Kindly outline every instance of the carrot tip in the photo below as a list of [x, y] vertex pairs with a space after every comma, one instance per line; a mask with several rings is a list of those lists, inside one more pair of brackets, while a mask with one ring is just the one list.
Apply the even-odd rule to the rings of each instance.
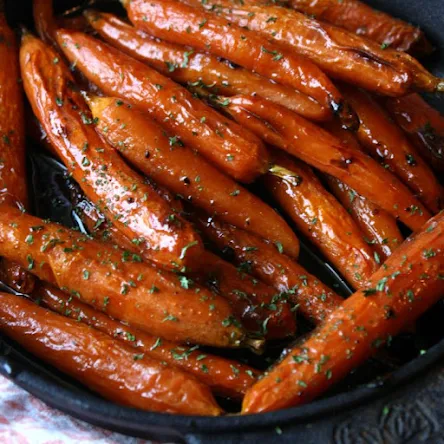
[[439, 92], [444, 92], [444, 79], [441, 79], [436, 88], [436, 91]]
[[288, 169], [278, 165], [273, 165], [269, 168], [268, 172], [272, 175], [280, 178], [294, 186], [298, 186], [302, 182], [302, 178], [295, 173], [289, 170]]
[[244, 342], [245, 347], [249, 349], [254, 353], [259, 355], [264, 353], [265, 347], [265, 341], [264, 339], [252, 338], [247, 338]]

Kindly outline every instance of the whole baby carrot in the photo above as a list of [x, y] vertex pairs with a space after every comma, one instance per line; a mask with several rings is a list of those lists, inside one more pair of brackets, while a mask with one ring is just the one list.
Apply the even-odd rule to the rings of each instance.
[[425, 225], [419, 234], [411, 238], [398, 248], [386, 262], [374, 275], [367, 286], [350, 297], [312, 334], [291, 350], [282, 361], [269, 371], [267, 375], [248, 390], [243, 403], [243, 413], [253, 413], [264, 412], [303, 404], [320, 395], [371, 356], [394, 335], [399, 333], [431, 307], [443, 296], [444, 288], [444, 214], [442, 212]]
[[[23, 99], [21, 88], [19, 83], [20, 73], [16, 40], [13, 32], [8, 25], [0, 6], [0, 202], [5, 202], [11, 205], [26, 208], [28, 203], [25, 152], [25, 137]], [[4, 259], [0, 259], [0, 279], [7, 285], [20, 292], [28, 292], [32, 290], [34, 283], [33, 277], [19, 266]]]
[[259, 375], [258, 371], [244, 364], [199, 350], [199, 346], [191, 346], [187, 347], [151, 335], [115, 320], [87, 305], [67, 295], [56, 288], [46, 284], [40, 284], [31, 296], [41, 305], [67, 317], [81, 322], [135, 348], [140, 353], [153, 359], [158, 360], [179, 368], [193, 375], [213, 390], [216, 394], [236, 398], [240, 398]]
[[324, 320], [342, 303], [343, 299], [314, 276], [309, 274], [303, 267], [284, 254], [278, 245], [272, 245], [249, 233], [201, 214], [197, 214], [192, 217], [206, 238], [216, 245], [220, 251], [232, 257], [238, 263], [240, 273], [250, 273], [278, 290], [282, 293], [276, 296], [276, 300], [288, 298], [297, 308], [299, 312], [311, 321], [317, 324]]
[[0, 293], [0, 330], [19, 343], [30, 352], [62, 371], [73, 377], [94, 391], [106, 398], [119, 404], [146, 410], [191, 415], [203, 415], [216, 416], [222, 413], [208, 387], [189, 374], [144, 355], [136, 353], [134, 349], [97, 330], [39, 307], [31, 301], [10, 294]]
[[67, 57], [86, 77], [106, 94], [120, 97], [149, 113], [171, 133], [170, 143], [173, 148], [184, 143], [195, 149], [220, 169], [236, 179], [247, 183], [252, 181], [268, 169], [268, 157], [264, 146], [258, 138], [235, 123], [229, 121], [214, 110], [195, 97], [187, 90], [141, 62], [94, 38], [82, 33], [70, 30], [58, 29], [57, 34], [58, 43]]
[[[199, 8], [194, 8], [176, 1], [160, 0], [154, 3], [146, 0], [124, 0], [123, 3], [133, 24], [151, 35], [173, 43], [188, 45], [199, 50], [227, 59], [278, 83], [294, 88], [316, 100], [340, 116], [344, 124], [350, 128], [356, 128], [356, 117], [327, 76], [313, 63], [292, 50], [287, 49], [270, 41], [269, 36], [263, 36], [250, 31], [248, 27], [240, 26]], [[193, 2], [193, 6], [202, 6], [200, 2]]]
[[212, 94], [222, 94], [228, 96], [238, 94], [256, 94], [287, 107], [311, 120], [318, 121], [328, 120], [332, 115], [331, 110], [322, 106], [312, 98], [294, 89], [269, 80], [244, 68], [237, 67], [210, 54], [203, 53], [187, 47], [159, 40], [150, 36], [144, 32], [135, 28], [114, 15], [97, 11], [85, 11], [88, 22], [94, 30], [109, 43], [124, 52], [141, 61], [146, 63], [166, 76], [194, 91], [207, 91]]
[[226, 300], [197, 285], [183, 274], [164, 271], [142, 262], [142, 258], [138, 255], [92, 239], [80, 233], [23, 213], [11, 207], [2, 206], [0, 213], [0, 254], [18, 263], [43, 280], [62, 289], [69, 294], [96, 308], [149, 333], [175, 342], [203, 344], [222, 347], [240, 347], [245, 339], [245, 334]]
[[273, 161], [292, 173], [297, 177], [279, 177], [271, 175], [264, 176], [263, 183], [267, 192], [271, 197], [293, 221], [299, 230], [313, 243], [347, 280], [352, 287], [360, 289], [376, 270], [378, 266], [374, 258], [374, 253], [370, 245], [365, 242], [363, 234], [348, 212], [341, 205], [324, 187], [309, 166], [277, 150], [273, 154]]
[[[115, 150], [104, 142], [95, 131], [93, 126], [94, 122], [68, 68], [54, 50], [28, 33], [23, 38], [21, 53], [21, 64], [24, 87], [34, 112], [44, 128], [48, 138], [70, 173], [86, 194], [116, 225], [126, 236], [139, 243], [142, 255], [145, 250], [150, 250], [149, 258], [167, 268], [173, 268], [179, 264], [186, 265], [192, 262], [192, 258], [199, 255], [203, 248], [199, 238], [188, 222], [175, 214], [168, 203], [158, 195], [152, 187], [144, 183], [144, 179], [127, 165]], [[182, 251], [187, 251], [186, 257]]]
[[361, 195], [399, 219], [414, 231], [419, 229], [430, 218], [430, 213], [403, 183], [369, 156], [344, 144], [336, 137], [287, 109], [271, 102], [255, 97], [239, 96], [231, 99], [225, 108], [236, 120], [256, 133], [268, 143], [284, 150], [323, 172], [331, 175], [345, 183]]

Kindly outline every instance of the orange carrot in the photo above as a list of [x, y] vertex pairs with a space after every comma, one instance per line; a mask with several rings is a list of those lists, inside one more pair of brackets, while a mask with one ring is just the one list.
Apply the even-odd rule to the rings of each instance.
[[443, 296], [444, 290], [444, 212], [440, 214], [426, 224], [418, 235], [406, 241], [374, 275], [366, 288], [359, 291], [350, 297], [312, 334], [292, 349], [282, 361], [248, 391], [243, 401], [243, 413], [254, 413], [271, 411], [303, 404], [320, 395], [375, 353], [379, 348], [420, 316]]

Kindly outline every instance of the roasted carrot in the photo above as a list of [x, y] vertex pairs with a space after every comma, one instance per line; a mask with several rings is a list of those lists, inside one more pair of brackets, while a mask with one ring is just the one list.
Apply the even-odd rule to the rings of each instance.
[[93, 97], [88, 100], [93, 115], [98, 121], [97, 130], [108, 143], [115, 148], [132, 164], [155, 181], [186, 200], [212, 214], [218, 215], [222, 220], [255, 233], [265, 239], [281, 242], [286, 252], [296, 258], [299, 252], [299, 244], [295, 235], [283, 219], [270, 207], [244, 188], [209, 164], [203, 158], [186, 146], [171, 146], [169, 135], [145, 114], [130, 107], [121, 99]]
[[[29, 34], [25, 34], [21, 50], [21, 64], [24, 87], [34, 112], [42, 125], [52, 145], [74, 178], [86, 194], [116, 225], [129, 238], [139, 242], [141, 254], [150, 249], [149, 258], [168, 268], [173, 268], [182, 265], [192, 264], [193, 258], [198, 256], [203, 248], [201, 241], [188, 222], [173, 213], [171, 207], [137, 174], [125, 163], [114, 149], [102, 141], [94, 129], [88, 108], [83, 98], [76, 89], [71, 74], [54, 50]], [[188, 251], [184, 258], [183, 251]]]
[[[277, 339], [295, 335], [296, 325], [295, 319], [286, 300], [276, 299], [276, 290], [251, 277], [244, 274], [240, 275], [235, 267], [229, 263], [224, 261], [209, 251], [203, 251], [195, 272], [189, 275], [194, 281], [208, 288], [228, 300], [232, 306], [233, 312], [247, 330], [259, 336], [263, 336], [267, 339]], [[134, 254], [138, 253], [137, 246], [118, 232], [88, 201], [82, 200], [77, 203], [76, 211], [88, 230], [94, 237], [114, 244]]]
[[404, 97], [393, 99], [386, 99], [385, 105], [391, 115], [395, 120], [408, 135], [420, 153], [428, 162], [431, 167], [439, 174], [444, 172], [444, 117], [437, 110], [432, 107], [418, 94], [411, 94]]
[[[385, 261], [404, 240], [403, 236], [394, 217], [371, 202], [361, 196], [354, 190], [347, 185], [327, 173], [324, 177], [333, 193], [355, 220], [365, 235], [368, 242], [372, 244], [376, 251], [375, 258], [378, 263]], [[363, 151], [364, 149], [359, 143], [355, 135], [349, 131], [343, 130], [338, 122], [329, 122], [323, 126], [344, 144], [357, 151]]]
[[196, 98], [187, 90], [146, 65], [94, 38], [79, 32], [60, 29], [57, 33], [58, 42], [67, 57], [89, 80], [95, 84], [106, 94], [120, 97], [148, 112], [171, 133], [170, 143], [173, 148], [185, 143], [198, 151], [212, 163], [228, 174], [243, 182], [250, 182], [268, 169], [267, 152], [260, 140], [248, 131], [228, 120]]
[[[0, 201], [26, 209], [28, 202], [25, 154], [25, 137], [23, 100], [21, 88], [19, 83], [20, 73], [18, 58], [18, 50], [14, 34], [7, 24], [5, 16], [0, 9]], [[21, 292], [27, 292], [32, 290], [34, 283], [33, 277], [17, 265], [0, 258], [0, 279], [7, 285]]]
[[264, 284], [245, 273], [239, 273], [239, 269], [209, 252], [205, 252], [202, 258], [198, 273], [190, 274], [198, 283], [212, 289], [230, 301], [234, 313], [248, 331], [254, 334], [267, 339], [279, 339], [294, 336], [296, 331], [296, 325], [295, 318], [286, 299], [280, 297], [279, 292], [272, 287]]
[[374, 258], [379, 265], [390, 257], [403, 241], [403, 236], [394, 218], [386, 212], [360, 196], [352, 189], [332, 176], [326, 176], [326, 179], [333, 193], [358, 224], [365, 235], [365, 240], [375, 248]]
[[315, 20], [301, 13], [278, 6], [259, 6], [241, 5], [231, 0], [218, 0], [214, 3], [210, 1], [203, 4], [198, 0], [183, 0], [187, 3], [209, 9], [238, 25], [259, 33], [286, 48], [308, 58], [331, 76], [352, 83], [381, 94], [392, 96], [402, 96], [412, 89], [424, 91], [444, 91], [444, 81], [434, 76], [408, 54], [390, 49], [383, 49], [380, 44], [333, 25]]
[[438, 182], [433, 172], [419, 155], [414, 146], [410, 143], [401, 130], [389, 117], [382, 107], [366, 92], [344, 84], [341, 89], [358, 114], [360, 121], [360, 127], [357, 133], [357, 137], [361, 143], [372, 156], [380, 160], [384, 167], [394, 172], [410, 189], [416, 193], [421, 201], [435, 214], [444, 206], [444, 190]]
[[132, 347], [127, 346], [99, 331], [80, 323], [51, 312], [26, 299], [0, 292], [0, 330], [19, 343], [31, 353], [78, 380], [89, 388], [116, 403], [147, 410], [190, 415], [205, 415], [216, 416], [222, 413], [208, 387], [189, 374], [144, 355], [136, 353]]
[[313, 99], [296, 90], [271, 81], [252, 72], [219, 59], [211, 54], [199, 53], [192, 49], [159, 40], [151, 37], [142, 31], [133, 27], [114, 15], [95, 11], [86, 11], [85, 14], [94, 30], [109, 43], [126, 53], [139, 60], [146, 63], [166, 76], [194, 91], [205, 90], [212, 94], [222, 94], [228, 96], [239, 94], [256, 94], [287, 107], [311, 120], [318, 121], [328, 120], [331, 116], [331, 111], [321, 105]]
[[335, 0], [290, 0], [291, 7], [310, 16], [314, 16], [319, 20], [326, 21], [349, 30], [363, 37], [366, 37], [379, 43], [385, 48], [388, 47], [402, 51], [407, 51], [414, 54], [428, 54], [432, 52], [433, 48], [422, 31], [418, 28], [406, 22], [374, 9], [362, 2], [357, 0], [343, 0], [339, 1]]
[[32, 297], [41, 305], [67, 317], [81, 322], [135, 348], [139, 352], [150, 358], [161, 361], [190, 373], [212, 389], [216, 394], [237, 399], [243, 396], [246, 390], [255, 380], [259, 376], [259, 372], [247, 365], [199, 350], [199, 346], [187, 347], [151, 335], [114, 320], [106, 315], [46, 284], [42, 284], [34, 292]]
[[261, 137], [268, 143], [278, 147], [297, 157], [314, 167], [337, 178], [348, 185], [360, 194], [402, 221], [414, 231], [419, 229], [430, 217], [430, 213], [410, 191], [404, 184], [370, 157], [345, 145], [336, 137], [287, 109], [257, 97], [238, 96], [230, 99], [229, 104], [225, 108], [238, 122], [250, 129]]
[[290, 171], [298, 177], [289, 178], [266, 175], [263, 180], [266, 191], [291, 219], [299, 230], [315, 245], [346, 279], [355, 288], [361, 288], [376, 270], [377, 266], [372, 248], [365, 242], [363, 234], [352, 218], [336, 199], [326, 190], [309, 166], [277, 150], [273, 155], [274, 162]]
[[[132, 23], [152, 35], [172, 43], [177, 43], [190, 46], [200, 51], [209, 52], [213, 55], [227, 59], [278, 83], [295, 89], [315, 99], [321, 104], [339, 115], [344, 124], [355, 129], [356, 117], [353, 112], [343, 100], [330, 80], [316, 65], [295, 53], [269, 41], [268, 37], [261, 36], [245, 27], [239, 27], [213, 14], [204, 11], [198, 8], [194, 8], [176, 1], [166, 0], [160, 0], [155, 3], [143, 0], [122, 1]], [[193, 2], [200, 6], [200, 2]]]
[[185, 276], [156, 269], [148, 264], [143, 263], [140, 256], [91, 239], [79, 233], [25, 214], [13, 208], [2, 206], [0, 213], [0, 254], [18, 263], [43, 280], [60, 288], [72, 295], [117, 319], [124, 321], [151, 334], [182, 343], [190, 341], [194, 343], [225, 347], [239, 347], [244, 339], [244, 333], [226, 300], [198, 286]]
[[420, 316], [441, 298], [444, 292], [444, 214], [441, 213], [423, 227], [419, 235], [404, 242], [375, 274], [366, 288], [359, 291], [347, 299], [313, 334], [293, 348], [282, 361], [248, 391], [243, 403], [243, 413], [264, 412], [299, 405], [307, 402], [320, 395], [375, 353], [379, 348]]
[[[193, 220], [203, 232], [204, 236], [214, 243], [221, 252], [231, 256], [238, 263], [240, 273], [250, 273], [278, 290], [282, 299], [287, 298], [297, 306], [299, 311], [308, 319], [317, 324], [323, 321], [336, 307], [342, 303], [343, 299], [316, 278], [308, 273], [303, 267], [281, 252], [279, 245], [275, 246], [264, 241], [254, 235], [227, 224], [222, 223], [211, 217], [207, 217], [202, 214], [194, 214]], [[278, 295], [275, 300], [280, 300]]]

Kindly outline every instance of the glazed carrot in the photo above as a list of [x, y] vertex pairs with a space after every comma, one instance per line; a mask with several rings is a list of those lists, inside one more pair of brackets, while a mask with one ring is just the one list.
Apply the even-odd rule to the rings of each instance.
[[[274, 339], [283, 338], [294, 335], [296, 331], [296, 321], [286, 300], [276, 300], [276, 290], [247, 275], [239, 275], [238, 270], [232, 265], [208, 251], [204, 250], [194, 271], [190, 276], [193, 280], [220, 295], [229, 301], [236, 316], [245, 328], [256, 335], [263, 336], [267, 339]], [[96, 238], [112, 243], [134, 254], [138, 254], [138, 247], [127, 238], [122, 235], [86, 200], [80, 200], [76, 206], [76, 212], [86, 226], [88, 231]]]
[[391, 215], [360, 196], [352, 189], [332, 176], [326, 176], [326, 179], [333, 193], [358, 224], [364, 234], [367, 241], [376, 250], [374, 256], [377, 263], [382, 263], [393, 254], [394, 250], [402, 243], [403, 237], [395, 220]]
[[105, 94], [118, 96], [148, 112], [172, 134], [170, 141], [172, 147], [185, 143], [195, 149], [224, 172], [243, 182], [250, 182], [268, 169], [268, 160], [265, 148], [259, 139], [233, 122], [230, 122], [194, 96], [187, 90], [151, 68], [102, 42], [79, 32], [61, 29], [57, 31], [58, 42], [67, 57], [88, 79], [99, 87]]
[[411, 94], [404, 97], [393, 99], [386, 99], [385, 105], [391, 115], [394, 119], [408, 135], [420, 153], [428, 162], [431, 167], [438, 173], [444, 173], [444, 117], [438, 111], [433, 108], [418, 94]]
[[374, 9], [362, 2], [357, 0], [290, 0], [291, 7], [310, 16], [314, 16], [319, 20], [326, 21], [338, 26], [342, 27], [359, 35], [376, 41], [386, 47], [417, 54], [427, 54], [431, 53], [433, 49], [430, 43], [420, 29], [406, 22]]
[[[25, 137], [23, 99], [20, 85], [18, 81], [20, 74], [17, 54], [18, 50], [14, 34], [7, 24], [6, 19], [0, 8], [0, 202], [3, 202], [26, 209], [28, 202], [25, 154]], [[32, 290], [34, 283], [33, 277], [17, 265], [0, 258], [0, 279], [7, 285], [21, 292], [27, 292]]]
[[[356, 116], [343, 100], [330, 80], [316, 65], [295, 53], [269, 41], [268, 37], [264, 37], [231, 23], [224, 19], [199, 9], [170, 0], [161, 0], [154, 2], [143, 0], [122, 1], [132, 23], [137, 27], [144, 30], [154, 36], [169, 42], [190, 46], [200, 51], [209, 52], [213, 55], [227, 59], [278, 83], [295, 89], [318, 101], [318, 103], [337, 113], [348, 127], [355, 128], [356, 123]], [[200, 2], [194, 2], [201, 6]]]
[[270, 207], [244, 188], [209, 164], [203, 158], [186, 146], [177, 146], [171, 147], [169, 135], [145, 114], [128, 106], [126, 102], [113, 98], [91, 97], [88, 101], [93, 115], [98, 121], [97, 130], [107, 142], [118, 150], [131, 164], [161, 185], [211, 214], [217, 214], [222, 220], [255, 233], [265, 239], [281, 242], [286, 252], [296, 258], [299, 252], [299, 242], [293, 232], [283, 219]]
[[221, 259], [209, 252], [205, 252], [202, 258], [198, 274], [191, 275], [198, 283], [212, 289], [230, 301], [234, 313], [248, 331], [267, 339], [279, 339], [294, 336], [296, 332], [296, 325], [295, 318], [290, 309], [290, 305], [285, 298], [279, 297], [279, 293], [271, 286], [266, 285], [245, 273], [239, 273], [238, 269], [231, 264]]
[[[209, 251], [204, 251], [194, 272], [189, 274], [193, 281], [208, 288], [228, 300], [236, 317], [240, 320], [242, 325], [250, 332], [257, 336], [262, 336], [268, 339], [279, 339], [294, 335], [296, 331], [296, 321], [286, 300], [276, 299], [276, 291], [272, 288], [253, 278], [244, 274], [240, 275], [235, 267], [229, 263], [224, 261]], [[88, 230], [94, 237], [119, 246], [129, 252], [137, 255], [138, 251], [137, 246], [115, 229], [88, 201], [82, 200], [76, 205], [76, 212]]]
[[331, 111], [317, 103], [315, 100], [296, 90], [276, 83], [240, 67], [237, 67], [210, 54], [199, 53], [192, 49], [159, 40], [151, 37], [142, 31], [135, 28], [113, 15], [96, 11], [86, 11], [85, 14], [94, 30], [109, 43], [133, 57], [149, 65], [166, 76], [194, 91], [206, 90], [213, 94], [222, 94], [228, 96], [238, 94], [256, 94], [287, 107], [311, 120], [320, 121], [328, 120], [331, 116]]
[[277, 6], [242, 6], [231, 0], [219, 0], [215, 3], [209, 1], [202, 5], [199, 0], [184, 0], [186, 3], [211, 9], [239, 26], [258, 32], [265, 37], [270, 37], [281, 46], [308, 58], [331, 76], [357, 85], [381, 94], [392, 96], [402, 96], [412, 89], [424, 91], [444, 91], [444, 80], [435, 77], [408, 54], [390, 49], [383, 49], [380, 44], [333, 25], [317, 21], [298, 12]]
[[105, 334], [78, 322], [63, 317], [38, 306], [32, 302], [6, 293], [0, 293], [0, 330], [19, 343], [30, 352], [79, 381], [104, 397], [117, 403], [146, 410], [192, 415], [205, 415], [216, 416], [222, 413], [208, 387], [189, 374], [144, 355], [135, 353], [134, 349], [121, 343]]
[[[149, 258], [166, 267], [171, 268], [181, 265], [192, 264], [193, 258], [198, 256], [203, 248], [201, 241], [188, 222], [173, 213], [171, 207], [149, 186], [144, 183], [144, 179], [133, 171], [112, 148], [102, 141], [94, 129], [88, 108], [83, 98], [74, 86], [73, 79], [68, 69], [53, 50], [37, 39], [28, 34], [24, 36], [21, 51], [21, 62], [24, 87], [33, 109], [55, 150], [84, 192], [116, 225], [126, 236], [139, 242], [142, 255], [149, 249]], [[184, 258], [183, 251], [188, 251]]]
[[33, 15], [35, 27], [37, 32], [39, 36], [45, 43], [54, 47], [54, 49], [58, 50], [56, 39], [56, 32], [58, 25], [58, 23], [54, 16], [53, 7], [53, 0], [35, 0], [32, 2], [33, 6]]
[[444, 214], [441, 213], [424, 226], [419, 235], [404, 242], [375, 274], [366, 288], [359, 291], [347, 299], [313, 334], [293, 348], [282, 361], [248, 391], [243, 403], [243, 413], [251, 413], [264, 412], [299, 405], [307, 402], [320, 395], [375, 353], [379, 348], [420, 316], [440, 299], [444, 292]]
[[[238, 263], [240, 273], [250, 273], [269, 285], [273, 286], [281, 293], [280, 298], [287, 298], [297, 306], [302, 315], [316, 324], [320, 323], [342, 303], [343, 299], [314, 276], [310, 275], [304, 268], [287, 256], [279, 251], [279, 245], [274, 246], [245, 231], [200, 214], [194, 214], [193, 219], [206, 237], [217, 246], [220, 251], [231, 257]], [[275, 300], [280, 300], [278, 295]]]
[[230, 99], [230, 103], [225, 108], [237, 121], [257, 134], [270, 144], [278, 147], [299, 158], [314, 167], [337, 178], [355, 190], [361, 195], [399, 219], [414, 231], [419, 229], [429, 218], [430, 214], [425, 208], [399, 180], [370, 157], [343, 144], [340, 140], [329, 133], [294, 113], [280, 106], [256, 97], [249, 97], [239, 96]]
[[117, 319], [124, 321], [151, 334], [178, 342], [189, 342], [224, 347], [239, 347], [244, 339], [244, 333], [226, 300], [198, 286], [185, 276], [156, 269], [148, 264], [143, 263], [140, 256], [91, 239], [82, 234], [22, 213], [18, 210], [3, 206], [0, 212], [0, 254], [18, 263], [43, 280], [64, 290], [71, 295]]
[[199, 346], [187, 347], [151, 335], [114, 320], [106, 315], [77, 300], [70, 297], [59, 290], [46, 284], [39, 286], [33, 294], [33, 298], [41, 305], [67, 317], [81, 322], [135, 348], [139, 352], [150, 358], [161, 361], [190, 373], [212, 389], [216, 394], [236, 398], [240, 398], [259, 375], [258, 371], [244, 364], [199, 350]]
[[[395, 218], [387, 212], [361, 196], [354, 190], [344, 183], [326, 173], [324, 177], [333, 193], [355, 220], [365, 235], [368, 242], [371, 243], [377, 252], [375, 255], [377, 262], [384, 262], [403, 241], [403, 236], [398, 226]], [[349, 131], [342, 129], [340, 124], [336, 122], [329, 122], [323, 126], [344, 144], [357, 151], [363, 151], [363, 147], [359, 143], [355, 135]]]
[[432, 171], [419, 155], [416, 150], [393, 121], [389, 117], [382, 107], [367, 93], [345, 84], [341, 89], [360, 117], [360, 127], [357, 133], [358, 139], [371, 155], [378, 159], [384, 166], [392, 171], [417, 194], [420, 200], [435, 214], [444, 206], [444, 191], [438, 182]]
[[355, 289], [362, 287], [376, 270], [377, 266], [372, 248], [365, 241], [362, 233], [352, 218], [336, 199], [326, 190], [309, 166], [288, 156], [284, 153], [277, 151], [273, 154], [274, 162], [297, 175], [297, 178], [283, 178], [271, 175], [264, 176], [263, 183], [267, 192], [292, 220], [300, 231], [315, 245]]

